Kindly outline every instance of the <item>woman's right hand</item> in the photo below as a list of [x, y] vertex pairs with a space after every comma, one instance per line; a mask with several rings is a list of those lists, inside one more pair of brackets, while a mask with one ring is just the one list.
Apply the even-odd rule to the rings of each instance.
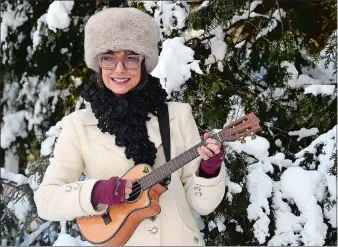
[[125, 199], [128, 199], [130, 195], [132, 192], [132, 187], [134, 182], [136, 182], [136, 179], [126, 179], [125, 188]]
[[125, 200], [129, 198], [132, 191], [132, 186], [136, 179], [125, 179], [117, 177], [112, 177], [111, 179], [98, 181], [95, 185], [92, 191], [91, 198], [92, 205], [95, 207], [99, 203], [110, 205], [119, 205], [125, 203]]

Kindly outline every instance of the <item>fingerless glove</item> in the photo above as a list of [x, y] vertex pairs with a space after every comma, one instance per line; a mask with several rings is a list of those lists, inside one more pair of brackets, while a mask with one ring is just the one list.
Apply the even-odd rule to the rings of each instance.
[[125, 188], [126, 180], [118, 177], [113, 177], [108, 180], [102, 180], [97, 182], [94, 186], [91, 196], [91, 202], [94, 207], [98, 205], [98, 203], [100, 203], [110, 205], [118, 205], [124, 203], [125, 199]]
[[200, 170], [199, 175], [200, 177], [209, 178], [216, 177], [219, 173], [221, 164], [223, 160], [224, 152], [224, 147], [222, 146], [220, 153], [219, 153], [215, 156], [207, 160], [203, 160], [203, 158], [200, 165]]

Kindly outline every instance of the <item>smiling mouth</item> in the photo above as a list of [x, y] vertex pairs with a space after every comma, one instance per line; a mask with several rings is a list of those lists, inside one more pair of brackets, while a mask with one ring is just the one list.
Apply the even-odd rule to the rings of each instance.
[[130, 80], [130, 78], [111, 78], [111, 81], [116, 84], [121, 85], [128, 83]]

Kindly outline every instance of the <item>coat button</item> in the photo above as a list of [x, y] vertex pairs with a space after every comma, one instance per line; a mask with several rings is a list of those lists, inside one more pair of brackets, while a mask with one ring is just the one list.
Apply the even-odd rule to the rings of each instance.
[[195, 192], [195, 196], [197, 196], [198, 197], [202, 195], [202, 193], [200, 192]]
[[78, 182], [76, 182], [73, 186], [73, 187], [76, 191], [79, 187], [80, 186]]
[[201, 188], [197, 186], [196, 187], [195, 185], [194, 190], [199, 191], [201, 190]]
[[195, 241], [193, 242], [199, 243], [199, 240], [195, 235], [193, 239]]
[[65, 188], [66, 193], [67, 192], [70, 192], [72, 189], [73, 188], [69, 185], [68, 184]]
[[158, 232], [158, 228], [156, 227], [154, 227], [150, 230], [152, 234], [156, 234]]

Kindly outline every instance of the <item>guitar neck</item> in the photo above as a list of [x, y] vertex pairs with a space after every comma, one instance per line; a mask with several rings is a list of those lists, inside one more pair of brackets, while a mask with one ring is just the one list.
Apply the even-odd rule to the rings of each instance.
[[[174, 172], [185, 165], [199, 156], [197, 149], [205, 144], [205, 139], [203, 141], [192, 147], [186, 151], [158, 168], [155, 169], [150, 173], [141, 178], [139, 182], [143, 190], [145, 190], [162, 181]], [[215, 139], [221, 142], [227, 141], [235, 141], [239, 139], [242, 143], [244, 141], [244, 137], [248, 135], [252, 135], [257, 132], [261, 130], [259, 123], [260, 122], [253, 112], [240, 118], [224, 127], [220, 132], [212, 134], [211, 138]]]
[[150, 173], [140, 179], [139, 182], [144, 190], [148, 189], [154, 185], [160, 182], [164, 179], [166, 178], [174, 172], [199, 156], [198, 149], [200, 147], [204, 144], [204, 141], [203, 141], [189, 149], [183, 153], [178, 156], [167, 162], [161, 166], [155, 169]]

